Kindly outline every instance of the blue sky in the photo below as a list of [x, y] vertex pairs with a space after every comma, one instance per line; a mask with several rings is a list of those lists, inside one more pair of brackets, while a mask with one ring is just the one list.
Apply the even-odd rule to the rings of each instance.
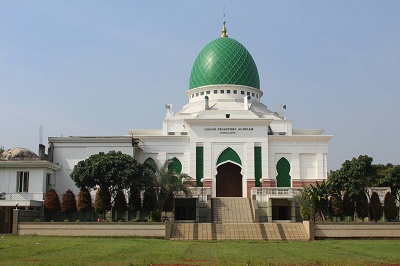
[[201, 48], [220, 35], [223, 10], [225, 4], [228, 35], [242, 43], [251, 53], [257, 65], [264, 94], [262, 101], [274, 112], [280, 103], [287, 104], [287, 117], [293, 120], [294, 128], [324, 128], [326, 134], [334, 135], [329, 147], [329, 169], [337, 169], [346, 160], [364, 153], [374, 158], [374, 163], [389, 163], [400, 164], [400, 147], [398, 135], [400, 131], [400, 0], [377, 1], [368, 0], [358, 1], [293, 1], [38, 1], [21, 1], [1, 0], [0, 5], [0, 145], [9, 148], [22, 146], [37, 152], [39, 139], [39, 127], [43, 126], [44, 143], [49, 136], [106, 135], [125, 135], [128, 129], [161, 128], [166, 103], [172, 103], [176, 112], [187, 102], [186, 95], [192, 65]]

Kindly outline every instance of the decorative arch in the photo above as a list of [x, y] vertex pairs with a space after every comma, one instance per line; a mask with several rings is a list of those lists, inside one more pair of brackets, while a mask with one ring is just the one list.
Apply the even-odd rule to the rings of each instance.
[[277, 172], [278, 174], [276, 178], [277, 180], [277, 187], [291, 187], [291, 176], [289, 175], [290, 171], [290, 164], [286, 158], [282, 157], [278, 162], [276, 166]]
[[148, 158], [144, 161], [144, 166], [145, 166], [152, 171], [155, 172], [157, 171], [157, 165], [153, 158], [150, 157]]
[[241, 160], [239, 156], [232, 148], [228, 147], [220, 154], [217, 160], [217, 164], [216, 165], [218, 166], [226, 162], [231, 162], [240, 166], [241, 168], [242, 164]]
[[177, 173], [180, 174], [181, 174], [182, 170], [182, 165], [180, 161], [175, 157], [171, 159], [170, 158], [170, 163], [168, 165], [168, 170], [172, 170]]

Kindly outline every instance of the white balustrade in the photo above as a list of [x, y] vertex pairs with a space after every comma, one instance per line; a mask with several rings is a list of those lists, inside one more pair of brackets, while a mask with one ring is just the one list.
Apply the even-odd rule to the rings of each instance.
[[[211, 189], [208, 187], [190, 187], [189, 189], [191, 193], [192, 194], [188, 197], [197, 198], [199, 198], [200, 203], [201, 202], [205, 202], [207, 201], [207, 197], [211, 195]], [[174, 195], [175, 198], [189, 198], [181, 191], [177, 192]]]
[[290, 198], [294, 196], [299, 194], [303, 189], [303, 188], [280, 187], [279, 187], [253, 187], [255, 188], [251, 188], [251, 196], [258, 202], [266, 202], [271, 198]]
[[8, 193], [5, 195], [5, 199], [8, 200], [14, 200], [18, 201], [18, 200], [22, 201], [27, 200], [32, 200], [43, 201], [44, 199], [44, 193], [34, 193], [22, 192], [20, 193]]

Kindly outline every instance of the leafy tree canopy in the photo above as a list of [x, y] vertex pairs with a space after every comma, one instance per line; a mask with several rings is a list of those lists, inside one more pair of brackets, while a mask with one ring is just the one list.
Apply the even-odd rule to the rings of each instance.
[[353, 158], [352, 160], [347, 160], [343, 163], [341, 168], [335, 171], [331, 171], [328, 178], [329, 182], [335, 190], [339, 191], [347, 191], [349, 198], [354, 201], [363, 194], [365, 194], [367, 187], [375, 180], [376, 176], [376, 169], [372, 165], [373, 159], [366, 155], [361, 155], [357, 158]]
[[108, 190], [112, 195], [119, 189], [128, 188], [134, 186], [141, 187], [142, 166], [132, 157], [119, 151], [111, 151], [108, 153], [101, 152], [91, 156], [87, 159], [79, 162], [74, 168], [71, 174], [71, 178], [79, 188], [94, 188], [98, 186], [104, 190]]

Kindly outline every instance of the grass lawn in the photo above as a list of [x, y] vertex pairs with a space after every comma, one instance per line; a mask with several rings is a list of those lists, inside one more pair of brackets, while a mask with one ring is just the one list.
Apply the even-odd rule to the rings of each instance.
[[161, 239], [121, 238], [77, 237], [17, 236], [5, 235], [0, 237], [0, 265], [141, 265], [286, 265], [387, 265], [400, 263], [400, 240], [330, 240], [307, 242], [279, 242], [257, 241], [169, 241]]

